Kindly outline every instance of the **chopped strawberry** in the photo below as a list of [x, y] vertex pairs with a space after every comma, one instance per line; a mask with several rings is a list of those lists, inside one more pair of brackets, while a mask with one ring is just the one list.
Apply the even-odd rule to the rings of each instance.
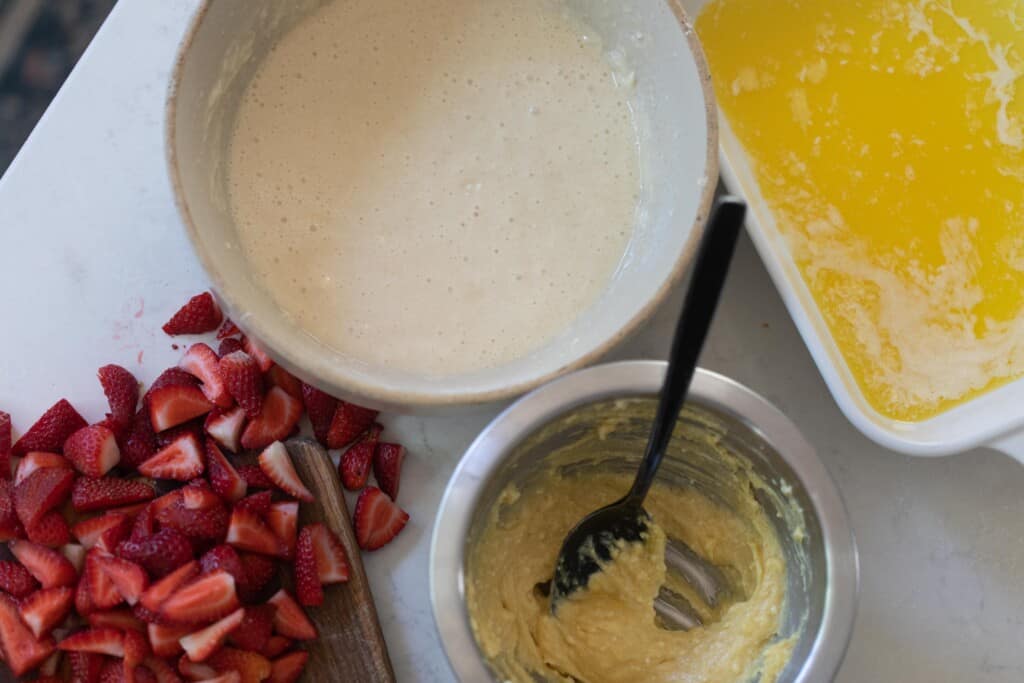
[[210, 292], [204, 292], [193, 297], [164, 324], [162, 328], [165, 333], [171, 336], [186, 334], [201, 334], [215, 330], [221, 323], [224, 316]]
[[206, 436], [204, 428], [205, 421], [205, 417], [201, 416], [166, 430], [156, 435], [157, 451], [164, 449], [179, 439], [185, 436], [191, 436], [196, 439], [197, 443], [202, 444], [205, 440]]
[[204, 425], [204, 431], [222, 447], [234, 453], [238, 452], [240, 445], [240, 438], [246, 419], [246, 414], [242, 406], [237, 406], [226, 412], [214, 411], [207, 416]]
[[266, 475], [258, 465], [252, 464], [241, 465], [237, 469], [240, 477], [246, 482], [248, 489], [270, 489], [275, 488], [273, 483]]
[[130, 539], [119, 544], [117, 548], [117, 555], [123, 558], [139, 564], [154, 577], [163, 577], [193, 560], [192, 545], [186, 536], [171, 528], [163, 528], [152, 535], [138, 541]]
[[315, 437], [326, 446], [329, 429], [338, 403], [337, 399], [311, 385], [303, 383], [301, 389], [303, 403], [312, 425]]
[[245, 351], [241, 339], [230, 337], [222, 340], [219, 345], [218, 350], [218, 355], [222, 358], [237, 351]]
[[193, 387], [198, 388], [199, 384], [199, 380], [194, 376], [188, 372], [178, 367], [172, 367], [165, 370], [154, 380], [149, 389], [144, 395], [142, 401], [143, 407], [148, 409], [151, 400], [151, 396], [154, 391], [170, 386], [176, 386]]
[[212, 490], [223, 499], [232, 502], [241, 499], [247, 493], [247, 484], [240, 476], [232, 464], [220, 450], [215, 442], [211, 439], [206, 439], [206, 452], [207, 474]]
[[9, 480], [0, 479], [0, 541], [11, 540], [24, 537], [25, 533], [23, 527], [16, 513], [13, 493], [15, 488]]
[[368, 440], [363, 440], [349, 447], [341, 456], [339, 460], [339, 476], [344, 487], [349, 490], [356, 491], [366, 486], [376, 450], [376, 443]]
[[98, 556], [96, 561], [100, 569], [113, 584], [120, 595], [130, 605], [135, 605], [143, 592], [148, 586], [149, 582], [148, 577], [142, 567], [132, 562], [113, 556], [108, 557]]
[[266, 373], [266, 378], [270, 385], [280, 387], [297, 400], [302, 401], [303, 397], [302, 387], [302, 383], [285, 369], [279, 365], [273, 365]]
[[35, 471], [14, 488], [13, 497], [14, 508], [19, 519], [27, 527], [35, 525], [47, 512], [64, 503], [72, 489], [75, 478], [74, 472], [61, 468], [43, 468]]
[[72, 588], [65, 586], [37, 591], [23, 600], [20, 605], [21, 618], [37, 639], [41, 638], [55, 626], [64, 620], [72, 606], [74, 592]]
[[260, 413], [246, 425], [241, 438], [241, 445], [248, 449], [258, 449], [266, 447], [275, 441], [287, 438], [296, 427], [302, 414], [302, 403], [279, 387], [273, 386], [265, 395]]
[[214, 406], [197, 386], [169, 385], [158, 388], [154, 387], [147, 393], [150, 421], [155, 431], [160, 432], [210, 412]]
[[[188, 679], [192, 681], [203, 681], [207, 683], [218, 679], [218, 672], [207, 664], [194, 662], [186, 655], [182, 655], [178, 663], [178, 671]], [[238, 676], [237, 672], [234, 672], [236, 677]]]
[[239, 605], [235, 587], [235, 579], [224, 570], [218, 570], [209, 574], [203, 575], [175, 591], [160, 607], [160, 615], [174, 623], [206, 623], [224, 616], [237, 609]]
[[107, 429], [114, 435], [115, 441], [118, 446], [119, 450], [125, 442], [131, 427], [131, 422], [123, 423], [113, 418], [111, 414], [107, 412], [106, 417], [93, 425]]
[[261, 372], [267, 372], [275, 363], [255, 341], [248, 337], [243, 337], [242, 340], [244, 350], [257, 361]]
[[227, 616], [200, 630], [181, 638], [180, 643], [190, 659], [195, 662], [202, 662], [215, 652], [221, 648], [226, 638], [242, 624], [245, 614], [244, 608], [239, 608]]
[[0, 589], [16, 598], [22, 598], [39, 589], [40, 585], [29, 571], [20, 563], [12, 561], [0, 561]]
[[239, 549], [275, 556], [281, 555], [284, 551], [283, 544], [259, 516], [248, 509], [236, 507], [232, 512], [226, 542]]
[[281, 441], [275, 441], [269, 445], [260, 453], [258, 460], [260, 467], [271, 481], [279, 488], [293, 497], [306, 502], [312, 502], [315, 498], [301, 480], [295, 470], [286, 447]]
[[87, 616], [96, 611], [97, 607], [94, 604], [87, 574], [83, 571], [75, 591], [75, 596], [74, 600], [76, 612], [81, 616]]
[[66, 439], [74, 432], [87, 425], [85, 420], [66, 399], [61, 399], [44, 413], [13, 446], [12, 451], [14, 455], [22, 456], [31, 451], [39, 451], [60, 452]]
[[84, 580], [88, 585], [89, 600], [92, 608], [102, 610], [108, 609], [122, 603], [123, 599], [116, 585], [102, 569], [101, 560], [105, 555], [97, 549], [89, 550], [86, 556], [84, 574]]
[[74, 483], [71, 496], [74, 509], [79, 512], [83, 512], [110, 508], [150, 500], [156, 495], [152, 486], [144, 482], [107, 477], [99, 478], [79, 477]]
[[203, 458], [200, 444], [192, 434], [185, 434], [160, 451], [137, 468], [140, 473], [153, 478], [168, 479], [180, 481], [187, 481], [202, 474], [204, 470]]
[[327, 438], [327, 445], [331, 448], [342, 448], [350, 444], [372, 426], [379, 412], [343, 401], [339, 401], [330, 425]]
[[71, 563], [77, 573], [81, 574], [84, 564], [87, 551], [83, 546], [73, 543], [69, 543], [62, 546], [60, 549], [61, 554]]
[[120, 461], [120, 453], [114, 433], [108, 428], [98, 425], [82, 427], [67, 438], [63, 448], [64, 454], [81, 473], [91, 477], [102, 477]]
[[187, 625], [164, 625], [151, 623], [147, 625], [147, 632], [149, 641], [155, 655], [164, 658], [176, 655], [182, 651], [180, 639], [192, 632], [192, 627]]
[[91, 653], [81, 652], [70, 652], [66, 654], [70, 664], [72, 683], [99, 683], [102, 668], [104, 664], [104, 656]]
[[288, 651], [293, 646], [293, 640], [280, 635], [272, 635], [267, 641], [265, 646], [260, 650], [261, 654], [272, 659], [277, 657]]
[[340, 540], [324, 523], [314, 523], [305, 527], [304, 531], [308, 531], [311, 537], [313, 551], [316, 562], [317, 577], [320, 583], [324, 585], [348, 582], [350, 572], [347, 554]]
[[146, 658], [144, 663], [146, 668], [153, 673], [155, 679], [154, 683], [182, 683], [181, 679], [174, 668], [167, 662], [155, 656], [151, 656]]
[[191, 561], [151, 585], [141, 596], [139, 604], [146, 609], [152, 612], [158, 612], [164, 601], [177, 590], [198, 575], [200, 571], [199, 562]]
[[216, 335], [218, 340], [223, 340], [227, 338], [242, 334], [240, 330], [230, 319], [225, 318], [223, 323]]
[[6, 479], [10, 479], [11, 469], [12, 441], [12, 427], [10, 414], [0, 410], [0, 478]]
[[220, 359], [216, 352], [205, 343], [200, 342], [190, 346], [179, 363], [180, 367], [196, 377], [201, 381], [201, 389], [207, 398], [216, 405], [222, 408], [231, 407], [234, 403], [218, 368]]
[[48, 547], [55, 548], [65, 545], [71, 540], [70, 530], [62, 514], [56, 510], [51, 510], [42, 517], [36, 524], [26, 527], [26, 533], [29, 540]]
[[124, 648], [125, 652], [123, 664], [126, 683], [143, 683], [146, 679], [141, 675], [144, 669], [139, 668], [143, 661], [153, 653], [146, 637], [142, 633], [135, 631], [126, 631], [124, 635]]
[[154, 455], [157, 449], [156, 436], [151, 425], [148, 411], [144, 409], [137, 412], [132, 419], [131, 426], [125, 439], [124, 446], [121, 450], [121, 466], [127, 468], [134, 469]]
[[298, 515], [299, 503], [292, 501], [281, 501], [271, 505], [265, 516], [267, 523], [271, 530], [284, 546], [284, 558], [290, 558], [294, 555], [298, 526]]
[[77, 573], [71, 563], [59, 552], [31, 542], [18, 540], [9, 542], [9, 548], [16, 558], [33, 576], [45, 588], [50, 588], [70, 585], [74, 585], [78, 577]]
[[86, 652], [120, 658], [124, 656], [124, 632], [109, 628], [90, 628], [76, 633], [63, 640], [58, 644], [58, 648], [64, 651]]
[[280, 635], [297, 640], [314, 640], [317, 636], [316, 629], [302, 608], [285, 589], [280, 589], [268, 602], [276, 607], [274, 622], [275, 631]]
[[253, 358], [243, 351], [237, 351], [220, 358], [218, 372], [226, 391], [245, 411], [248, 416], [254, 418], [259, 415], [263, 400], [263, 383], [258, 364]]
[[206, 661], [219, 672], [237, 671], [240, 676], [241, 683], [259, 683], [266, 680], [271, 675], [271, 662], [258, 653], [237, 650], [232, 648], [223, 648]]
[[130, 539], [134, 541], [140, 541], [152, 535], [157, 531], [156, 514], [159, 510], [158, 501], [163, 500], [166, 496], [148, 503], [142, 503], [143, 507], [135, 517], [130, 535]]
[[0, 594], [0, 648], [8, 665], [15, 676], [21, 676], [37, 666], [52, 654], [54, 647], [52, 639], [38, 640], [20, 618], [17, 604], [7, 595]]
[[300, 604], [306, 606], [318, 606], [324, 603], [324, 593], [317, 574], [316, 558], [314, 554], [312, 536], [307, 526], [298, 534], [294, 565], [295, 588], [296, 596]]
[[118, 365], [111, 364], [99, 368], [97, 374], [110, 408], [112, 419], [124, 425], [130, 425], [135, 414], [139, 396], [139, 384], [135, 377], [126, 369]]
[[93, 612], [87, 616], [87, 620], [90, 626], [97, 628], [115, 628], [124, 631], [132, 630], [142, 632], [146, 630], [146, 624], [133, 615], [131, 611], [127, 609], [115, 609], [113, 610]]
[[283, 656], [272, 662], [271, 674], [269, 678], [269, 683], [295, 683], [301, 675], [309, 658], [309, 653], [302, 651], [296, 651]]
[[265, 598], [277, 588], [278, 584], [279, 572], [277, 564], [269, 558], [260, 554], [238, 553], [243, 569], [243, 578], [238, 584], [237, 588], [240, 598], [248, 603], [255, 603]]
[[98, 546], [110, 553], [130, 533], [132, 524], [131, 519], [125, 514], [111, 512], [78, 522], [72, 528], [72, 532], [79, 542], [87, 549]]
[[176, 529], [188, 538], [218, 541], [222, 540], [227, 532], [228, 524], [228, 511], [220, 497], [211, 490], [192, 486], [186, 486], [171, 493], [164, 497], [173, 501], [170, 505], [162, 506], [156, 514], [157, 521], [165, 527]]
[[398, 507], [385, 493], [376, 487], [370, 486], [362, 491], [355, 506], [354, 521], [356, 536], [361, 548], [368, 551], [377, 549], [387, 544], [404, 528], [410, 516]]
[[14, 478], [14, 484], [18, 485], [34, 472], [39, 469], [49, 468], [74, 469], [73, 464], [60, 454], [38, 451], [34, 451], [25, 455], [19, 462], [17, 466]]
[[60, 666], [63, 653], [56, 650], [38, 667], [38, 674], [39, 678], [36, 679], [36, 683], [63, 683], [63, 679], [57, 675]]
[[228, 572], [236, 580], [236, 588], [244, 579], [244, 569], [240, 557], [232, 546], [225, 544], [221, 544], [210, 549], [199, 560], [201, 571], [205, 574], [220, 570]]
[[373, 460], [373, 471], [379, 486], [392, 500], [397, 500], [401, 468], [406, 452], [404, 447], [398, 444], [390, 443], [379, 443], [376, 449]]
[[273, 494], [269, 491], [262, 491], [243, 498], [236, 503], [236, 507], [240, 507], [248, 509], [260, 516], [265, 517], [270, 511], [273, 500]]
[[244, 608], [244, 619], [239, 628], [231, 634], [230, 639], [232, 643], [240, 649], [262, 653], [273, 631], [273, 619], [276, 609], [271, 605], [259, 605]]

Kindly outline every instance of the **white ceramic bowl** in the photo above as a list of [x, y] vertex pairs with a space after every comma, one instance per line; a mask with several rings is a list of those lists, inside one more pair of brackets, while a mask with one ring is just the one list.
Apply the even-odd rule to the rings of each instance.
[[497, 401], [517, 395], [573, 368], [592, 362], [643, 322], [686, 270], [710, 207], [717, 175], [717, 130], [715, 109], [704, 58], [677, 0], [622, 3], [612, 0], [567, 0], [567, 4], [592, 27], [608, 50], [617, 51], [637, 76], [634, 103], [642, 121], [644, 190], [635, 235], [620, 271], [596, 303], [542, 349], [509, 364], [484, 371], [436, 379], [368, 364], [336, 352], [293, 324], [254, 280], [239, 245], [229, 209], [225, 175], [226, 150], [240, 97], [268, 48], [287, 30], [320, 4], [321, 0], [282, 3], [275, 0], [206, 0], [199, 8], [182, 45], [169, 96], [167, 123], [167, 152], [177, 203], [194, 247], [225, 310], [244, 331], [259, 340], [273, 358], [294, 374], [335, 394], [382, 409], [416, 412]]

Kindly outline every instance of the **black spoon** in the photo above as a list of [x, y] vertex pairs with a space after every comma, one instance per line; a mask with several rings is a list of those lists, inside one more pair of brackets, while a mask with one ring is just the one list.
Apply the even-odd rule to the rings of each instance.
[[585, 587], [592, 575], [611, 559], [613, 550], [622, 543], [644, 541], [650, 518], [642, 506], [662, 460], [687, 394], [695, 368], [716, 308], [746, 211], [745, 205], [737, 199], [726, 197], [719, 200], [699, 247], [692, 276], [673, 340], [666, 373], [648, 443], [634, 483], [625, 497], [592, 513], [579, 522], [567, 536], [558, 555], [550, 597], [553, 613], [561, 600], [577, 589]]

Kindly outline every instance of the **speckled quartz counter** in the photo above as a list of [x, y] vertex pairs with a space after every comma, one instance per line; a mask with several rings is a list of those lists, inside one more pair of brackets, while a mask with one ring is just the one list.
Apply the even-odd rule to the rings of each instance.
[[[110, 361], [125, 364], [147, 382], [179, 356], [158, 327], [185, 298], [206, 286], [205, 277], [189, 249], [173, 204], [163, 156], [163, 103], [174, 52], [197, 0], [121, 0], [0, 184], [0, 402], [21, 427], [64, 394], [92, 420], [102, 416], [102, 395], [95, 383], [95, 368]], [[857, 433], [837, 410], [749, 242], [743, 242], [702, 363], [761, 392], [793, 418], [819, 450], [843, 491], [859, 541], [862, 563], [862, 598], [851, 648], [837, 680], [841, 683], [1019, 682], [1024, 679], [1024, 493], [1024, 468], [1005, 457], [982, 450], [940, 460], [913, 459], [884, 451]], [[387, 417], [388, 429], [408, 446], [401, 500], [413, 520], [393, 544], [365, 559], [399, 681], [453, 681], [438, 639], [429, 606], [427, 564], [430, 530], [443, 487], [460, 454], [493, 413], [451, 418]], [[613, 354], [614, 358], [663, 357], [679, 300], [674, 299], [630, 342]]]

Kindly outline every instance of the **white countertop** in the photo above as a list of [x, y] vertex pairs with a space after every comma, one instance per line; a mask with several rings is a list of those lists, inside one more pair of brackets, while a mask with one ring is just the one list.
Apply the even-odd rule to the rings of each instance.
[[[92, 420], [101, 418], [104, 406], [94, 370], [105, 362], [122, 363], [147, 383], [181, 355], [158, 328], [187, 297], [205, 288], [206, 280], [188, 246], [173, 204], [163, 158], [163, 101], [173, 55], [197, 0], [121, 0], [0, 185], [0, 408], [11, 412], [22, 430], [60, 396], [68, 397]], [[939, 460], [913, 459], [882, 450], [857, 433], [837, 410], [750, 244], [744, 240], [702, 363], [759, 391], [789, 415], [817, 447], [843, 491], [857, 536], [862, 560], [862, 593], [854, 638], [837, 682], [844, 683], [969, 681], [979, 683], [1020, 682], [1024, 672], [1024, 468], [1005, 457], [984, 450]], [[400, 500], [413, 519], [395, 543], [365, 559], [399, 681], [452, 681], [452, 676], [440, 647], [429, 606], [427, 556], [434, 513], [448, 476], [463, 450], [491, 415], [452, 419], [388, 418], [386, 427], [409, 448]], [[675, 299], [614, 358], [663, 357], [678, 303]]]

